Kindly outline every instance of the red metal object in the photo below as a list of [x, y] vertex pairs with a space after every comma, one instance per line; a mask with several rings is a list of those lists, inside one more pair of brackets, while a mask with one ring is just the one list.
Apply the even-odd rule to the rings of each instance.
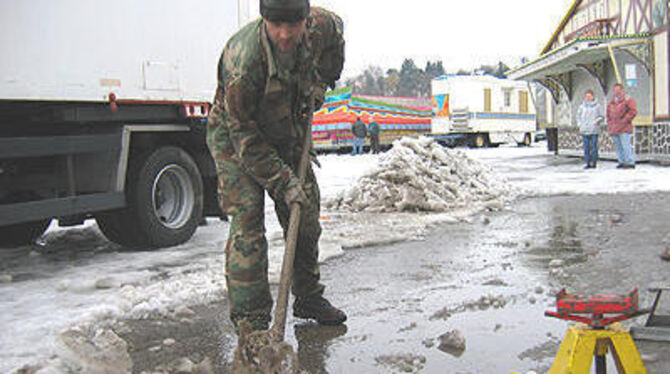
[[613, 323], [618, 322], [638, 316], [646, 312], [639, 310], [638, 295], [638, 289], [634, 288], [629, 294], [623, 295], [605, 295], [589, 296], [578, 294], [568, 294], [564, 288], [557, 295], [556, 311], [546, 311], [545, 316], [584, 323], [594, 328], [601, 328]]
[[630, 311], [636, 311], [638, 308], [638, 291], [635, 287], [628, 295], [606, 295], [588, 296], [580, 294], [568, 294], [565, 289], [561, 290], [557, 296], [557, 313], [563, 313], [600, 314], [613, 313], [626, 313]]

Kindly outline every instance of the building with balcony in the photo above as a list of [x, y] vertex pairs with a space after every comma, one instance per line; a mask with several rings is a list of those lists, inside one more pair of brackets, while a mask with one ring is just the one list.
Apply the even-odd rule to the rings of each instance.
[[[539, 83], [549, 91], [546, 102], [548, 126], [558, 128], [558, 153], [581, 155], [581, 137], [575, 122], [576, 113], [587, 89], [592, 89], [604, 109], [612, 95], [613, 86], [618, 82], [624, 85], [627, 94], [637, 100], [638, 114], [634, 121], [634, 147], [640, 161], [670, 161], [670, 67], [669, 60], [670, 40], [669, 33], [670, 17], [668, 0], [575, 0], [538, 58], [512, 70], [508, 75], [511, 79], [520, 79]], [[609, 136], [602, 136], [599, 143], [601, 156], [615, 157], [614, 146]]]

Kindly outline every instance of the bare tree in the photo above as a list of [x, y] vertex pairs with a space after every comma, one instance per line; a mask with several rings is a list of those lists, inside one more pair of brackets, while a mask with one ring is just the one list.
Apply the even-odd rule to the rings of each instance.
[[354, 87], [358, 93], [365, 95], [399, 96], [418, 97], [428, 97], [430, 94], [430, 83], [432, 79], [445, 73], [442, 62], [438, 61], [434, 62], [428, 61], [424, 70], [418, 68], [412, 59], [405, 59], [400, 69], [388, 69], [385, 74], [379, 66], [368, 66], [360, 75], [346, 80], [344, 85]]

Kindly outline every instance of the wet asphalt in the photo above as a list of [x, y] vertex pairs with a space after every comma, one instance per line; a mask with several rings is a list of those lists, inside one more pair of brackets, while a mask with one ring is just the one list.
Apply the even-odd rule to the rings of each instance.
[[[472, 222], [436, 225], [423, 240], [347, 251], [343, 256], [327, 261], [321, 268], [323, 282], [327, 285], [326, 296], [349, 314], [346, 326], [324, 327], [290, 317], [287, 326], [287, 341], [297, 348], [302, 368], [311, 373], [378, 373], [401, 372], [441, 373], [472, 373], [547, 372], [569, 323], [544, 317], [543, 313], [555, 304], [554, 294], [562, 288], [581, 293], [627, 293], [632, 287], [639, 286], [641, 306], [649, 306], [652, 295], [645, 289], [655, 282], [670, 282], [670, 263], [659, 260], [659, 255], [665, 247], [663, 240], [670, 232], [670, 193], [646, 193], [642, 194], [544, 197], [521, 200], [504, 210], [472, 217]], [[193, 307], [196, 316], [188, 320], [149, 319], [123, 322], [118, 334], [130, 343], [135, 372], [149, 371], [176, 359], [186, 357], [197, 363], [207, 357], [212, 360], [216, 373], [228, 373], [236, 340], [227, 315], [226, 299], [218, 303]], [[637, 342], [649, 373], [670, 373], [670, 343]], [[466, 350], [446, 352], [438, 348], [440, 335], [458, 329], [466, 339]], [[177, 342], [167, 347], [161, 344], [167, 337]], [[550, 266], [551, 260], [562, 260], [563, 266]], [[646, 317], [639, 317], [634, 323], [641, 324]], [[667, 299], [662, 308], [670, 307]]]

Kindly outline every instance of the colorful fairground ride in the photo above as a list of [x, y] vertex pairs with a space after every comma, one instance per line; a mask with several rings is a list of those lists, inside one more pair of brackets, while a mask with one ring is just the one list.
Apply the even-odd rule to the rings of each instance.
[[[374, 121], [380, 125], [380, 146], [385, 147], [390, 146], [394, 140], [406, 136], [417, 136], [430, 133], [431, 127], [431, 102], [429, 98], [369, 96], [356, 94], [351, 86], [327, 92], [323, 107], [314, 113], [312, 126], [313, 144], [315, 149], [323, 151], [330, 150], [343, 150], [352, 147], [353, 139], [351, 127], [359, 118], [367, 125]], [[365, 144], [370, 144], [368, 138]]]

